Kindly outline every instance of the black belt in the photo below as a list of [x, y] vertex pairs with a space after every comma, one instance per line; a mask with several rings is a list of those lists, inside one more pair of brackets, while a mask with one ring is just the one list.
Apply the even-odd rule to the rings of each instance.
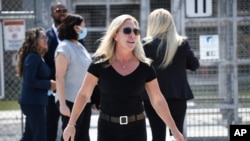
[[115, 117], [107, 115], [101, 112], [100, 115], [101, 119], [103, 119], [107, 121], [115, 123], [119, 123], [121, 125], [127, 125], [128, 123], [144, 119], [145, 118], [144, 113], [136, 114], [138, 115], [125, 116]]

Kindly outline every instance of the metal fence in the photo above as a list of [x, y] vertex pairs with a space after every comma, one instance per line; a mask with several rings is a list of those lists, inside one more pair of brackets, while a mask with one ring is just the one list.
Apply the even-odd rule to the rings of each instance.
[[[165, 8], [171, 11], [174, 16], [178, 30], [183, 35], [188, 36], [189, 42], [196, 55], [200, 60], [201, 67], [195, 72], [188, 71], [188, 78], [196, 99], [194, 99], [188, 102], [188, 107], [185, 126], [185, 135], [189, 141], [195, 140], [200, 141], [225, 140], [229, 140], [229, 128], [231, 124], [250, 124], [250, 26], [250, 0], [205, 0], [201, 2], [201, 0], [119, 0], [108, 0], [104, 1], [98, 0], [93, 1], [89, 0], [75, 0], [72, 2], [65, 0], [70, 6], [72, 12], [80, 14], [85, 17], [88, 33], [86, 40], [86, 47], [90, 52], [94, 52], [98, 45], [97, 39], [101, 37], [107, 26], [113, 17], [124, 13], [133, 15], [140, 21], [142, 32], [142, 36], [145, 35], [146, 24], [148, 13], [154, 9], [159, 8]], [[0, 22], [10, 19], [24, 19], [26, 28], [37, 26], [42, 26], [46, 28], [51, 24], [48, 5], [51, 1], [47, 0], [43, 1], [35, 0], [0, 0], [1, 4]], [[5, 91], [4, 96], [0, 101], [17, 101], [18, 97], [20, 81], [15, 75], [14, 67], [15, 63], [14, 58], [16, 51], [10, 51], [5, 49], [4, 39], [2, 38], [1, 54], [0, 61], [0, 70], [2, 69], [1, 81], [0, 89]], [[7, 140], [11, 137], [15, 137], [17, 141], [21, 135], [21, 112], [15, 112], [13, 118], [3, 118], [9, 115], [13, 115], [13, 111], [0, 111], [0, 140]], [[203, 39], [213, 39], [208, 43], [204, 42]], [[2, 36], [4, 38], [4, 32], [0, 29]]]
[[[244, 0], [221, 0], [215, 1], [212, 1], [212, 14], [206, 18], [194, 17], [189, 17], [185, 16], [185, 33], [189, 38], [191, 44], [197, 52], [197, 56], [199, 56], [201, 64], [201, 68], [195, 73], [190, 73], [189, 80], [195, 93], [195, 98], [190, 104], [187, 116], [187, 130], [187, 136], [191, 139], [201, 140], [201, 138], [206, 138], [206, 140], [229, 140], [229, 130], [230, 124], [250, 124], [250, 113], [249, 115], [250, 107], [250, 79], [249, 75], [250, 67], [250, 52], [249, 48], [250, 42], [249, 43], [250, 31], [250, 8], [249, 10], [250, 1]], [[213, 37], [218, 34], [218, 45], [219, 57], [214, 59], [200, 59], [202, 58], [200, 51], [202, 47], [200, 41], [201, 35], [207, 35]]]
[[[32, 28], [30, 27], [35, 27], [35, 1], [31, 0], [31, 1], [25, 0], [27, 1], [15, 0], [0, 0], [0, 11], [1, 9], [0, 17], [0, 35], [1, 33], [0, 40], [0, 71], [1, 97], [0, 103], [9, 103], [9, 100], [17, 106], [17, 102], [20, 86], [20, 81], [15, 75], [15, 58], [16, 50], [11, 49], [6, 47], [5, 37], [4, 31], [5, 33], [5, 28], [4, 21], [16, 21], [23, 20], [25, 23], [25, 29]], [[4, 110], [15, 105], [6, 104], [6, 105], [1, 104], [0, 119], [0, 141], [19, 140], [21, 136], [22, 128], [22, 119], [21, 112], [15, 112], [15, 110]], [[22, 38], [21, 36], [17, 38]], [[16, 110], [19, 111], [21, 110]]]

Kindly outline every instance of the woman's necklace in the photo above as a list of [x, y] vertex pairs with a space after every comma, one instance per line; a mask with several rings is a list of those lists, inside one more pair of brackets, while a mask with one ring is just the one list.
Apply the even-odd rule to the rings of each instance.
[[122, 69], [126, 69], [131, 65], [132, 59], [128, 60], [128, 61], [121, 64], [122, 68]]
[[118, 66], [122, 69], [124, 70], [128, 69], [131, 64], [131, 63], [133, 60], [133, 58], [128, 59], [130, 60], [125, 61], [121, 61], [116, 58], [115, 59], [116, 61]]
[[132, 61], [132, 59], [129, 60], [125, 62], [120, 62], [120, 61], [117, 63], [121, 65], [118, 65], [122, 67], [121, 68], [125, 70], [126, 69], [129, 67]]
[[123, 70], [124, 69], [128, 68], [127, 67], [126, 64], [122, 65]]

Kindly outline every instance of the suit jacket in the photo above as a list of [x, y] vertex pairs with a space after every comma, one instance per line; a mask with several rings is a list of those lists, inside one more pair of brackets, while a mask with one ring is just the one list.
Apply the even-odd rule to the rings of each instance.
[[[160, 51], [159, 55], [157, 52], [158, 46], [160, 42], [160, 40], [158, 39], [154, 39], [153, 41], [143, 46], [147, 57], [151, 58], [154, 62], [152, 63], [155, 68], [157, 73], [157, 77], [160, 88], [165, 98], [170, 99], [190, 99], [194, 98], [192, 91], [188, 82], [186, 70], [188, 69], [194, 71], [199, 68], [199, 62], [190, 48], [190, 47], [187, 41], [185, 41], [179, 46], [173, 59], [171, 64], [164, 69], [160, 69], [159, 66], [163, 58], [163, 57], [165, 50]], [[165, 47], [166, 43], [162, 45]]]
[[45, 54], [44, 59], [46, 63], [49, 67], [51, 71], [51, 75], [50, 78], [54, 80], [55, 80], [55, 65], [54, 54], [56, 49], [58, 45], [58, 43], [57, 36], [52, 27], [46, 30], [46, 34], [48, 38], [48, 52]]
[[23, 77], [22, 84], [21, 93], [19, 101], [20, 104], [26, 104], [43, 105], [47, 105], [48, 101], [48, 98], [47, 93], [50, 88], [50, 70], [48, 66], [47, 65], [38, 54], [34, 53], [29, 53], [26, 57], [24, 61], [23, 68]]

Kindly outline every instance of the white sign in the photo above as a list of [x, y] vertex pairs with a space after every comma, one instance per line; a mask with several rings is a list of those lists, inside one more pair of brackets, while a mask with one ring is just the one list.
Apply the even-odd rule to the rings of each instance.
[[200, 59], [206, 60], [209, 59], [219, 59], [219, 42], [218, 35], [200, 35], [200, 39], [199, 37], [200, 43]]
[[212, 0], [186, 0], [186, 15], [189, 17], [204, 17], [211, 16], [212, 14]]
[[5, 50], [18, 50], [21, 46], [23, 42], [25, 34], [25, 21], [23, 20], [5, 20], [3, 21], [4, 31], [4, 36]]

